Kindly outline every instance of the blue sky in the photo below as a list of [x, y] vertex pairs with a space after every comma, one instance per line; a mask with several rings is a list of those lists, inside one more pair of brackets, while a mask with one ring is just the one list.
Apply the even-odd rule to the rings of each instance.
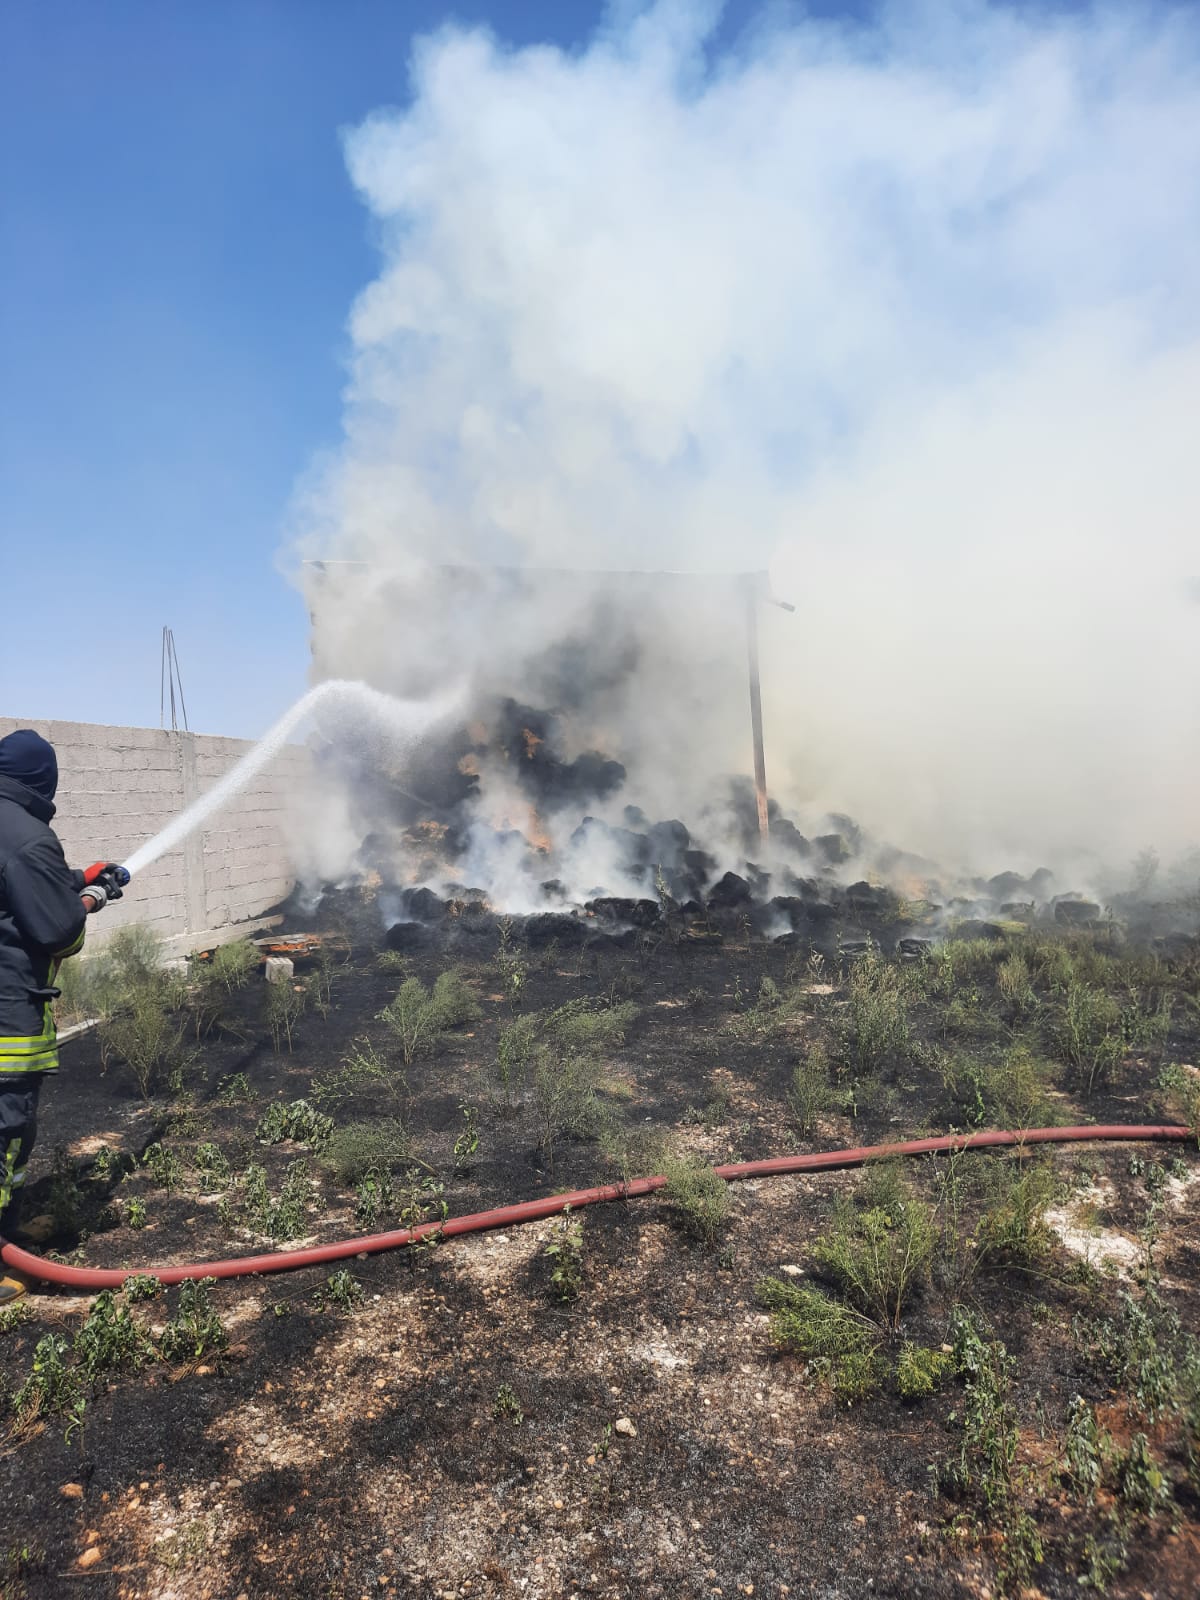
[[[315, 452], [338, 441], [348, 310], [377, 267], [367, 218], [346, 177], [338, 131], [405, 97], [411, 38], [447, 20], [486, 21], [510, 43], [583, 41], [603, 11], [597, 0], [462, 0], [453, 10], [422, 0], [109, 0], [11, 0], [0, 15], [0, 349], [0, 556], [5, 606], [0, 641], [0, 709], [11, 715], [153, 725], [158, 721], [160, 628], [174, 627], [193, 728], [248, 735], [261, 731], [305, 687], [307, 622], [299, 598], [275, 569], [290, 494]], [[753, 7], [727, 7], [725, 33], [737, 28]]]

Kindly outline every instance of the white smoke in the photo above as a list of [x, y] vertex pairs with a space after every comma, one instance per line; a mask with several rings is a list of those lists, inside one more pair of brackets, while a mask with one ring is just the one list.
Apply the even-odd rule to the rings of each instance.
[[[1200, 564], [1193, 522], [1200, 486], [1193, 420], [1200, 407], [1200, 36], [1194, 16], [1135, 1], [1067, 12], [971, 2], [886, 5], [862, 26], [772, 11], [723, 54], [711, 46], [719, 7], [667, 0], [619, 8], [584, 50], [510, 49], [489, 33], [447, 26], [414, 51], [408, 99], [347, 136], [348, 168], [376, 227], [383, 265], [354, 308], [344, 444], [304, 493], [302, 554], [370, 564], [313, 588], [317, 668], [416, 694], [462, 672], [514, 692], [538, 651], [588, 626], [568, 605], [528, 606], [494, 626], [487, 607], [399, 614], [377, 575], [424, 562], [726, 572], [764, 567], [798, 613], [763, 612], [768, 774], [773, 793], [803, 821], [831, 808], [857, 815], [877, 835], [973, 870], [1122, 861], [1151, 844], [1169, 858], [1196, 838], [1193, 798], [1200, 788], [1200, 610], [1186, 585]], [[601, 697], [588, 731], [603, 732], [663, 815], [680, 814], [714, 773], [750, 767], [737, 609], [665, 603], [633, 687]]]

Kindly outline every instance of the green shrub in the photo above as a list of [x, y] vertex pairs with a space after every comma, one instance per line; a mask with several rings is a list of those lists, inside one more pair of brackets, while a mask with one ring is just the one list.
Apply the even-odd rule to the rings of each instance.
[[814, 1041], [794, 1066], [788, 1096], [788, 1103], [800, 1133], [808, 1138], [817, 1132], [818, 1117], [829, 1108], [833, 1100], [828, 1053], [824, 1044], [820, 1040]]
[[306, 1008], [308, 995], [303, 988], [289, 980], [267, 982], [266, 987], [266, 1013], [275, 1053], [279, 1054], [285, 1044], [288, 1053], [292, 1053], [295, 1029]]
[[577, 1298], [583, 1283], [583, 1225], [581, 1220], [571, 1217], [568, 1209], [557, 1224], [542, 1253], [550, 1265], [550, 1288], [552, 1296], [562, 1302], [569, 1302]]
[[460, 969], [450, 969], [438, 976], [431, 993], [417, 977], [406, 978], [393, 1001], [378, 1015], [399, 1041], [405, 1065], [409, 1065], [422, 1053], [433, 1050], [446, 1031], [479, 1016], [479, 1007]]
[[321, 1307], [332, 1305], [347, 1315], [354, 1310], [363, 1297], [363, 1289], [361, 1283], [344, 1267], [332, 1272], [323, 1286], [316, 1291], [315, 1297]]
[[25, 1381], [13, 1394], [12, 1405], [17, 1429], [24, 1432], [40, 1419], [49, 1415], [64, 1416], [67, 1420], [65, 1435], [67, 1441], [82, 1426], [86, 1409], [86, 1399], [79, 1370], [65, 1361], [68, 1350], [67, 1339], [55, 1334], [47, 1334], [40, 1339], [34, 1351], [32, 1369]]
[[533, 1057], [538, 1023], [537, 1014], [523, 1014], [501, 1028], [498, 1036], [495, 1075], [503, 1096], [505, 1109], [513, 1110], [523, 1098]]
[[122, 1292], [130, 1303], [134, 1303], [156, 1298], [163, 1293], [163, 1285], [157, 1277], [149, 1275], [132, 1275], [126, 1279], [122, 1287]]
[[311, 1098], [320, 1107], [331, 1112], [338, 1112], [362, 1095], [383, 1095], [390, 1101], [394, 1115], [402, 1119], [406, 1115], [410, 1097], [409, 1083], [403, 1068], [387, 1062], [380, 1056], [367, 1037], [355, 1040], [350, 1050], [335, 1070], [313, 1079]]
[[1125, 1053], [1125, 1044], [1121, 1028], [1121, 1011], [1116, 1001], [1104, 991], [1084, 982], [1072, 980], [1067, 984], [1060, 1012], [1054, 1026], [1054, 1040], [1062, 1057], [1072, 1068], [1078, 1083], [1086, 1095], [1108, 1084]]
[[1054, 1197], [1055, 1180], [1052, 1165], [1047, 1161], [1011, 1161], [1000, 1158], [985, 1164], [982, 1174], [982, 1186], [987, 1204], [976, 1229], [976, 1246], [980, 1261], [988, 1259], [1030, 1266], [1044, 1258], [1052, 1244], [1052, 1234], [1043, 1218]]
[[804, 1359], [813, 1377], [829, 1383], [837, 1397], [848, 1405], [861, 1401], [878, 1388], [883, 1368], [878, 1352], [879, 1332], [864, 1316], [826, 1296], [813, 1286], [769, 1278], [758, 1283], [756, 1293], [760, 1303], [771, 1313], [771, 1335], [775, 1345]]
[[666, 1183], [663, 1193], [685, 1231], [707, 1245], [712, 1246], [731, 1222], [732, 1204], [728, 1187], [711, 1166], [696, 1158], [668, 1160], [666, 1171]]
[[269, 1145], [287, 1141], [303, 1144], [319, 1152], [327, 1146], [334, 1130], [333, 1119], [317, 1111], [305, 1100], [300, 1099], [288, 1104], [273, 1104], [256, 1126], [255, 1135], [259, 1142]]
[[838, 1202], [830, 1229], [816, 1242], [815, 1258], [858, 1309], [887, 1328], [897, 1328], [909, 1293], [926, 1276], [933, 1251], [934, 1233], [930, 1208], [915, 1197], [898, 1181], [879, 1177], [867, 1180], [859, 1190], [859, 1206], [843, 1198]]
[[186, 1058], [183, 1043], [183, 1023], [171, 1013], [169, 988], [155, 976], [130, 992], [119, 1010], [102, 1024], [100, 1048], [105, 1060], [115, 1059], [127, 1069], [144, 1100], [149, 1100], [153, 1091], [183, 1068]]
[[533, 1094], [539, 1122], [541, 1150], [552, 1167], [555, 1148], [561, 1137], [593, 1138], [603, 1125], [598, 1096], [603, 1080], [603, 1052], [622, 1043], [638, 1008], [628, 1003], [598, 1009], [591, 1001], [579, 999], [537, 1019], [533, 1057]]
[[886, 1369], [885, 1364], [876, 1351], [859, 1351], [844, 1356], [832, 1364], [829, 1376], [834, 1396], [848, 1406], [855, 1405], [868, 1398], [879, 1389]]
[[195, 1169], [206, 1182], [210, 1189], [222, 1187], [228, 1182], [231, 1176], [230, 1163], [218, 1145], [212, 1142], [203, 1142], [197, 1146], [192, 1156], [192, 1162]]
[[451, 968], [439, 975], [435, 981], [432, 994], [432, 1001], [443, 1028], [452, 1028], [477, 1019], [482, 1013], [461, 969]]
[[265, 1169], [257, 1164], [248, 1167], [243, 1180], [242, 1213], [254, 1230], [277, 1242], [283, 1242], [301, 1236], [307, 1231], [311, 1184], [306, 1163], [298, 1160], [287, 1167], [278, 1197], [271, 1194]]
[[222, 1078], [217, 1087], [215, 1098], [218, 1104], [228, 1106], [246, 1102], [254, 1098], [247, 1076], [243, 1071]]
[[847, 985], [847, 1005], [842, 1036], [844, 1054], [852, 1073], [869, 1077], [890, 1063], [907, 1058], [911, 1049], [907, 1009], [901, 977], [897, 968], [887, 963], [872, 948], [851, 969]]
[[896, 1375], [897, 1389], [902, 1400], [913, 1401], [931, 1396], [953, 1368], [952, 1355], [905, 1342], [897, 1362]]
[[133, 1319], [127, 1306], [118, 1304], [113, 1290], [104, 1290], [96, 1298], [86, 1320], [75, 1336], [73, 1352], [81, 1370], [88, 1379], [94, 1381], [101, 1373], [124, 1370], [137, 1371], [154, 1357], [154, 1347], [147, 1334]]
[[1030, 1015], [1038, 1007], [1038, 999], [1033, 983], [1032, 971], [1023, 953], [1015, 949], [996, 969], [997, 988], [1002, 999], [1006, 1004], [1010, 1018], [1015, 1021]]
[[155, 1142], [148, 1146], [142, 1155], [142, 1165], [148, 1172], [156, 1185], [169, 1192], [178, 1186], [183, 1176], [183, 1165], [178, 1155], [172, 1148], [159, 1142]]
[[335, 1175], [339, 1184], [352, 1188], [369, 1175], [391, 1171], [412, 1160], [409, 1136], [399, 1121], [383, 1119], [375, 1122], [357, 1122], [336, 1126], [322, 1153], [322, 1161]]
[[359, 1228], [366, 1232], [373, 1231], [385, 1213], [393, 1209], [394, 1199], [390, 1174], [386, 1168], [380, 1169], [372, 1167], [358, 1180], [355, 1189], [355, 1220]]
[[1195, 1139], [1200, 1145], [1200, 1072], [1177, 1063], [1165, 1067], [1158, 1077], [1158, 1086], [1165, 1096], [1170, 1114], [1174, 1115], [1180, 1122], [1190, 1128]]
[[229, 994], [245, 986], [261, 964], [262, 958], [258, 949], [247, 938], [241, 938], [216, 947], [209, 965], [214, 981], [218, 982]]
[[228, 1335], [218, 1315], [211, 1305], [210, 1291], [216, 1280], [211, 1277], [199, 1280], [185, 1280], [180, 1286], [180, 1296], [175, 1316], [167, 1323], [159, 1342], [162, 1355], [171, 1361], [198, 1361], [207, 1356], [219, 1354], [228, 1347]]
[[140, 924], [131, 924], [114, 931], [96, 953], [67, 960], [60, 969], [56, 982], [62, 993], [58, 1004], [59, 1014], [79, 1018], [109, 1018], [129, 1006], [135, 994], [149, 987], [171, 988], [171, 981], [163, 968], [161, 942], [152, 929]]
[[139, 1198], [134, 1197], [129, 1200], [127, 1206], [127, 1219], [129, 1227], [134, 1230], [140, 1230], [147, 1225], [147, 1210], [144, 1202]]

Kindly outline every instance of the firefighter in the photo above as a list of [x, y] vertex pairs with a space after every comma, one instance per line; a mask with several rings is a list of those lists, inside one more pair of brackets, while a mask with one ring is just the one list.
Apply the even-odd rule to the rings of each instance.
[[[52, 1003], [59, 993], [53, 983], [61, 962], [82, 948], [87, 916], [121, 894], [112, 864], [99, 863], [83, 872], [68, 868], [60, 842], [48, 824], [54, 816], [58, 769], [54, 748], [33, 730], [19, 730], [0, 740], [0, 1236], [9, 1240], [19, 1223], [22, 1192], [28, 1160], [36, 1135], [38, 1098], [44, 1076], [57, 1070], [58, 1058]], [[0, 1279], [0, 1306], [25, 1293], [25, 1283], [8, 1273]]]

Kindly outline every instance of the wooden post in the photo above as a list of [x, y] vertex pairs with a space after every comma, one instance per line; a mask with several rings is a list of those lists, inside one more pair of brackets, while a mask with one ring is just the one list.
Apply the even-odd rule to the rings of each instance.
[[760, 837], [765, 844], [769, 838], [768, 798], [766, 782], [761, 697], [757, 620], [758, 598], [758, 586], [755, 578], [751, 577], [746, 579], [745, 594], [750, 701], [754, 762], [754, 775]]

